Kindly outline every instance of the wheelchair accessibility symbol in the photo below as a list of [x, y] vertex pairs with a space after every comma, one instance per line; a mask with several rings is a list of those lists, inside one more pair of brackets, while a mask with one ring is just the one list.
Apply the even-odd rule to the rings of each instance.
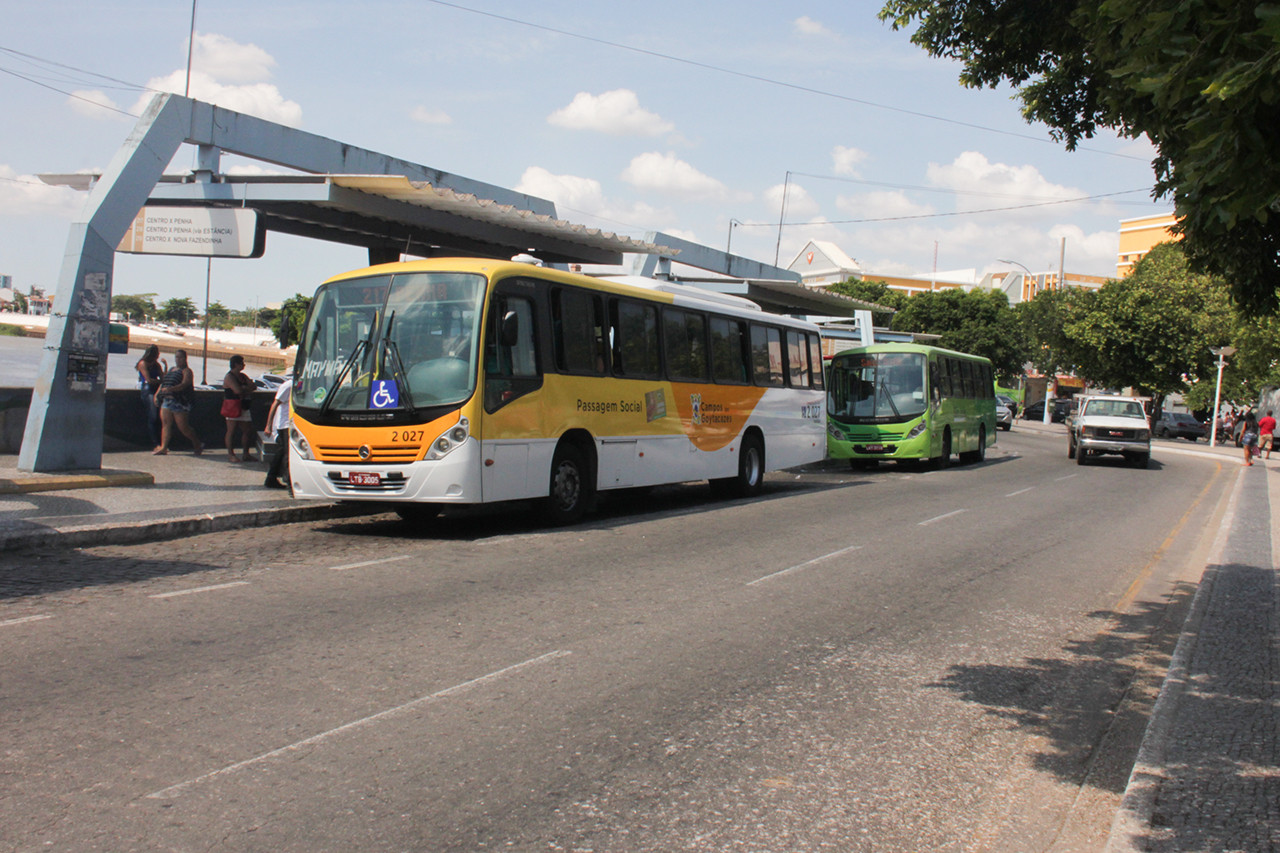
[[394, 380], [375, 380], [371, 389], [370, 402], [369, 406], [373, 409], [383, 409], [394, 408], [398, 406], [398, 386]]

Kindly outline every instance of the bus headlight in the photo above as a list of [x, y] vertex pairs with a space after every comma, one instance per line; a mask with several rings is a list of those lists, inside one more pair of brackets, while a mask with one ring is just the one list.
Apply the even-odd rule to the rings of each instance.
[[828, 435], [833, 439], [840, 441], [846, 440], [846, 437], [840, 429], [832, 422], [828, 421], [826, 429]]
[[927, 422], [923, 419], [918, 423], [904, 436], [904, 440], [908, 440], [913, 439], [924, 433], [927, 429]]
[[463, 417], [459, 422], [433, 441], [430, 450], [425, 458], [429, 460], [441, 459], [453, 450], [465, 443], [469, 437], [469, 420]]
[[301, 432], [295, 427], [291, 426], [289, 434], [290, 442], [301, 458], [305, 460], [313, 460], [314, 457], [307, 441]]

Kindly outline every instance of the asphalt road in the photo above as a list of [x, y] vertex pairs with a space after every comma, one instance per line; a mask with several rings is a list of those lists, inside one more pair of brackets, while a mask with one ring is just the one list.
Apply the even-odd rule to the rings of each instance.
[[[0, 713], [6, 731], [0, 775], [0, 848], [16, 850], [907, 850], [1087, 850], [1105, 841], [1158, 678], [1236, 468], [1218, 461], [1157, 451], [1150, 470], [1130, 469], [1109, 458], [1083, 468], [1067, 460], [1060, 439], [1014, 430], [982, 464], [933, 472], [837, 469], [772, 475], [760, 500], [714, 502], [702, 484], [615, 499], [585, 525], [541, 531], [515, 507], [445, 517], [433, 530], [413, 531], [390, 516], [210, 535], [165, 544], [0, 555]], [[14, 579], [42, 578], [39, 592]]]

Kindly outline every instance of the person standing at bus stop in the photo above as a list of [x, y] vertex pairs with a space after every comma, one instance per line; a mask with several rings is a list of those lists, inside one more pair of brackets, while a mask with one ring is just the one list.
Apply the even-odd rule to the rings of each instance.
[[291, 368], [284, 374], [285, 380], [278, 388], [268, 413], [265, 431], [269, 437], [274, 433], [276, 446], [275, 456], [266, 475], [264, 486], [268, 488], [288, 488], [289, 469], [288, 462], [288, 437], [291, 424], [291, 398], [293, 382], [293, 373]]

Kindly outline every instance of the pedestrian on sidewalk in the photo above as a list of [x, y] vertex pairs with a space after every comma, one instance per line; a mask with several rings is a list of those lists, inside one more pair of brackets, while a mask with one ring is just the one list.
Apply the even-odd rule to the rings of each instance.
[[[251, 448], [257, 442], [252, 422], [251, 405], [255, 382], [242, 372], [246, 363], [244, 357], [238, 354], [231, 357], [229, 363], [230, 369], [223, 379], [224, 398], [220, 413], [226, 418], [225, 444], [230, 462], [252, 461]], [[242, 435], [243, 459], [235, 454], [235, 436], [238, 431]]]
[[1277, 423], [1272, 410], [1267, 410], [1265, 416], [1259, 420], [1258, 426], [1259, 430], [1259, 451], [1265, 451], [1265, 458], [1269, 459], [1273, 444], [1273, 436]]
[[1258, 422], [1254, 413], [1251, 409], [1244, 417], [1244, 425], [1241, 437], [1246, 466], [1253, 466], [1252, 458], [1258, 443]]
[[175, 351], [175, 366], [164, 374], [154, 398], [160, 406], [162, 432], [160, 445], [152, 452], [156, 455], [168, 454], [169, 445], [175, 428], [191, 441], [195, 456], [202, 453], [203, 445], [189, 423], [190, 413], [194, 404], [194, 375], [187, 362], [187, 353], [183, 348]]
[[291, 424], [291, 396], [293, 381], [293, 372], [290, 368], [284, 375], [286, 379], [277, 390], [269, 411], [265, 430], [268, 437], [274, 434], [276, 446], [275, 455], [266, 476], [264, 486], [268, 488], [288, 488], [289, 476], [288, 454], [289, 450], [288, 436]]
[[144, 351], [143, 355], [135, 365], [138, 375], [140, 398], [145, 408], [148, 428], [153, 449], [161, 447], [162, 433], [160, 410], [155, 397], [164, 374], [169, 369], [166, 361], [160, 358], [160, 352], [157, 345], [151, 344]]

